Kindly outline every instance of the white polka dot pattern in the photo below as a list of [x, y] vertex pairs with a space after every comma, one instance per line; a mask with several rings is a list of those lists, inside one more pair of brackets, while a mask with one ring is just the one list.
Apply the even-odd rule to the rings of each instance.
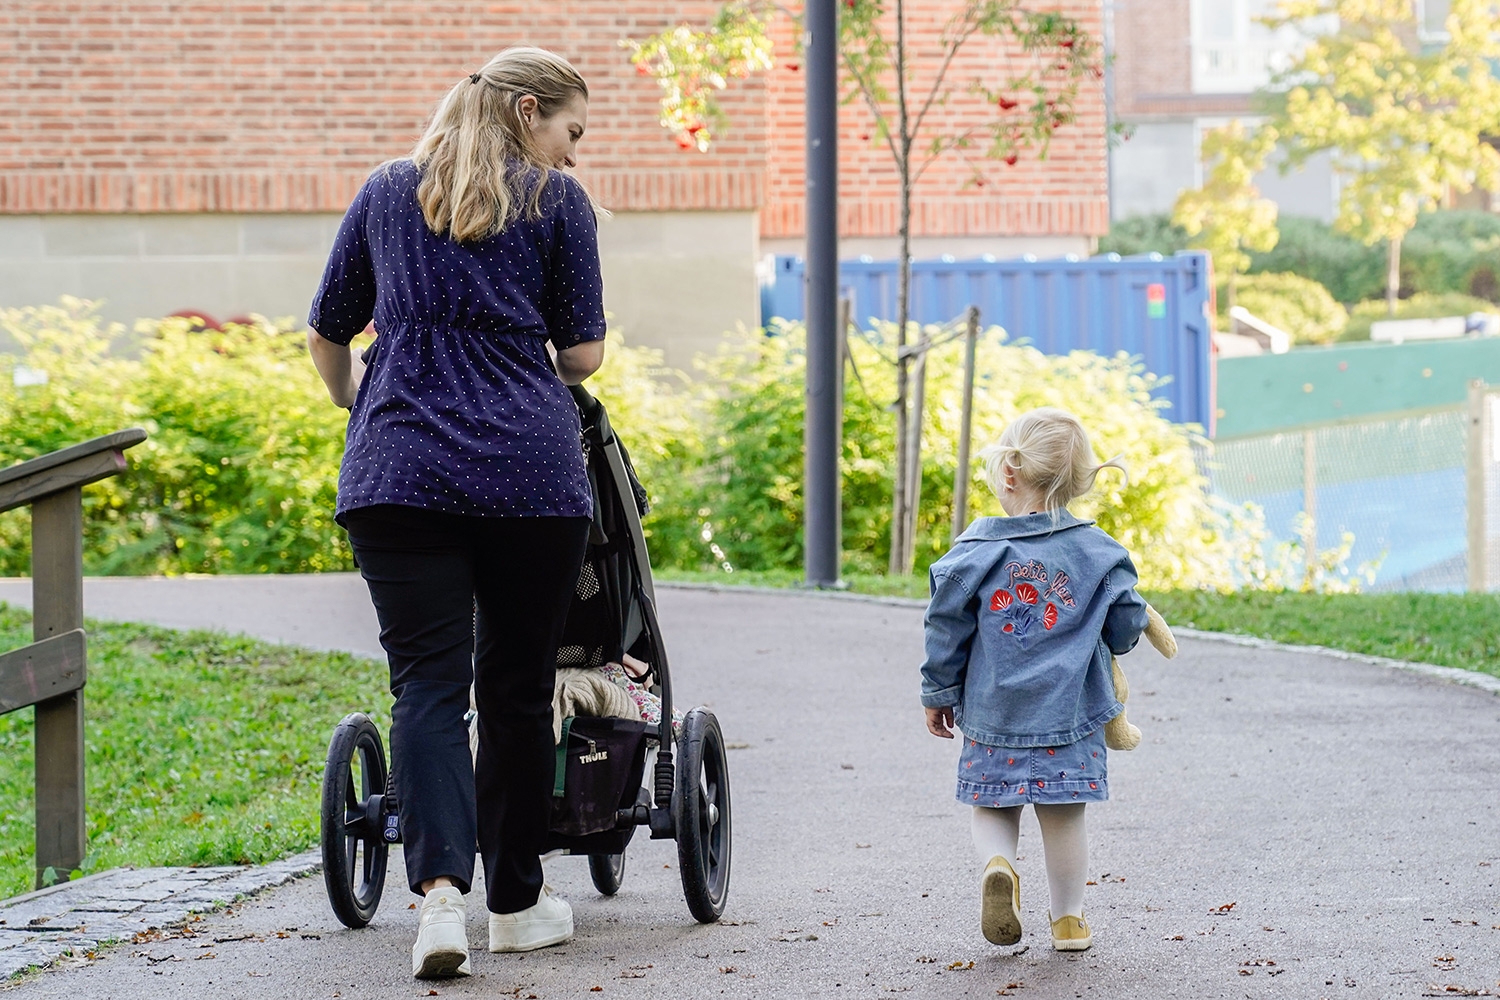
[[415, 198], [419, 174], [411, 161], [396, 161], [375, 171], [346, 213], [310, 312], [310, 326], [334, 343], [347, 344], [373, 320], [379, 336], [352, 413], [339, 482], [337, 513], [377, 504], [402, 504], [466, 516], [592, 516], [577, 408], [553, 368], [544, 340], [564, 348], [605, 337], [596, 226], [592, 206], [578, 181], [554, 170], [547, 173], [541, 219], [516, 221], [502, 233], [468, 245], [430, 233]]

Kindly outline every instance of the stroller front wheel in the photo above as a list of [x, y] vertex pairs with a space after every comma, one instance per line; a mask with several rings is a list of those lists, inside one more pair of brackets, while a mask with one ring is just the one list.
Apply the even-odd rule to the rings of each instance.
[[685, 715], [679, 740], [673, 809], [681, 877], [689, 910], [700, 923], [713, 923], [721, 917], [727, 900], [731, 851], [731, 817], [727, 757], [721, 730], [714, 713], [702, 708], [694, 708]]
[[351, 713], [340, 722], [330, 742], [322, 786], [321, 846], [325, 883], [332, 908], [340, 921], [350, 928], [364, 927], [373, 919], [383, 891], [389, 849], [380, 826], [387, 780], [386, 761], [378, 729], [364, 713]]
[[625, 855], [623, 851], [618, 854], [588, 854], [590, 874], [594, 885], [599, 893], [605, 896], [614, 896], [622, 886], [625, 872]]

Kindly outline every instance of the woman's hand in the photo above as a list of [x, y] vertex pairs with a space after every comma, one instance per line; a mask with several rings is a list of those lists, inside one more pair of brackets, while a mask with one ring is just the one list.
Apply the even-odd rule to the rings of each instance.
[[307, 335], [308, 348], [314, 364], [325, 385], [334, 404], [344, 408], [352, 407], [366, 370], [365, 364], [353, 355], [347, 346], [334, 344], [310, 328]]
[[932, 735], [947, 739], [954, 739], [954, 734], [951, 729], [954, 721], [953, 706], [934, 707], [925, 707], [926, 723], [928, 730]]

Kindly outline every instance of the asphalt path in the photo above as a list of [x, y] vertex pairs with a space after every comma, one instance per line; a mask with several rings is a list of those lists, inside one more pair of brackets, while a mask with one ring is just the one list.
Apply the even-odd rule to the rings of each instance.
[[[734, 856], [729, 908], [719, 925], [694, 924], [682, 899], [674, 844], [638, 838], [630, 845], [625, 886], [613, 899], [596, 895], [582, 859], [551, 860], [547, 877], [573, 903], [577, 932], [571, 944], [521, 957], [488, 954], [482, 897], [470, 897], [474, 978], [428, 984], [408, 977], [416, 913], [396, 860], [377, 920], [363, 931], [344, 930], [333, 917], [316, 876], [270, 892], [193, 925], [193, 936], [126, 944], [13, 987], [22, 998], [179, 997], [872, 997], [903, 993], [916, 997], [1402, 997], [1500, 994], [1500, 699], [1482, 689], [1332, 656], [1187, 639], [1171, 663], [1144, 645], [1123, 661], [1132, 683], [1131, 717], [1145, 732], [1138, 751], [1110, 755], [1112, 801], [1089, 808], [1091, 883], [1085, 901], [1096, 944], [1084, 954], [1051, 951], [1041, 841], [1030, 813], [1023, 822], [1020, 869], [1025, 936], [1019, 946], [998, 949], [982, 940], [966, 808], [952, 798], [957, 744], [927, 735], [916, 700], [921, 608], [802, 595], [662, 588], [659, 605], [680, 701], [712, 707], [732, 748]], [[374, 652], [373, 615], [357, 578], [333, 577], [89, 582], [85, 602], [91, 615], [221, 628], [310, 645]], [[0, 599], [24, 604], [23, 584], [0, 583]]]

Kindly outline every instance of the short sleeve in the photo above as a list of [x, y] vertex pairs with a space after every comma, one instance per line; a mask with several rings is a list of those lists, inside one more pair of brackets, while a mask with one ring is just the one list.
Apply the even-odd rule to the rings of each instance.
[[548, 295], [543, 313], [550, 340], [557, 349], [566, 349], [585, 342], [603, 339], [606, 332], [596, 221], [594, 208], [582, 186], [575, 178], [562, 174], [553, 174], [562, 184], [562, 197], [555, 210]]
[[360, 190], [341, 222], [319, 287], [310, 306], [308, 324], [321, 336], [337, 344], [346, 345], [371, 322], [376, 301], [376, 285], [366, 225], [366, 216], [376, 178], [372, 177]]

